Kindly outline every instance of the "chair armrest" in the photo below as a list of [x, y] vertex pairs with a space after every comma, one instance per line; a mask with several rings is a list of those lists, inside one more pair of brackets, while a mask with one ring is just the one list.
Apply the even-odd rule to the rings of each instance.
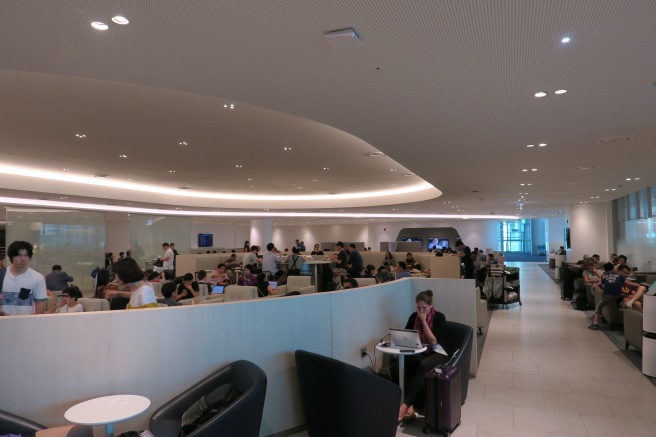
[[281, 285], [277, 287], [275, 291], [276, 291], [276, 295], [283, 295], [287, 293], [287, 285]]
[[315, 293], [316, 291], [314, 286], [306, 286], [308, 287], [303, 287], [298, 289], [297, 291], [298, 291], [302, 294], [308, 294]]

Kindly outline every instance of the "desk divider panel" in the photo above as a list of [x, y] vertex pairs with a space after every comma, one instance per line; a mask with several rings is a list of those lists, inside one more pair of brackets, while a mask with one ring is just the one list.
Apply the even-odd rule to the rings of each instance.
[[[258, 364], [267, 373], [268, 385], [261, 434], [266, 436], [303, 425], [295, 368], [294, 350], [303, 349], [329, 356], [360, 366], [359, 349], [365, 346], [371, 352], [376, 341], [386, 334], [390, 326], [403, 326], [414, 307], [414, 297], [420, 289], [431, 288], [435, 291], [439, 309], [451, 320], [457, 320], [455, 306], [448, 303], [467, 293], [458, 284], [466, 281], [405, 279], [397, 282], [347, 291], [304, 295], [295, 297], [141, 310], [0, 318], [0, 366], [3, 372], [0, 408], [48, 426], [65, 425], [64, 412], [71, 406], [92, 398], [115, 394], [135, 394], [149, 397], [152, 406], [142, 415], [116, 426], [116, 433], [147, 428], [149, 418], [159, 406], [221, 366], [235, 360], [246, 359]], [[102, 427], [95, 427], [96, 436], [102, 435]], [[73, 384], [66, 375], [74, 375]]]

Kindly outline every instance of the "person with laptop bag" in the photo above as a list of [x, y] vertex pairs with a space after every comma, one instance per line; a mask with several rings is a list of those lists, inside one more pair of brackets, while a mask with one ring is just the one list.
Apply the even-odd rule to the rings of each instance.
[[416, 311], [409, 318], [405, 328], [418, 331], [422, 343], [429, 346], [425, 352], [415, 355], [405, 356], [405, 397], [400, 407], [398, 418], [400, 421], [414, 416], [414, 405], [424, 387], [426, 373], [431, 369], [448, 361], [449, 356], [435, 351], [441, 348], [440, 343], [446, 320], [444, 314], [435, 310], [432, 304], [433, 300], [433, 290], [426, 290], [416, 294]]

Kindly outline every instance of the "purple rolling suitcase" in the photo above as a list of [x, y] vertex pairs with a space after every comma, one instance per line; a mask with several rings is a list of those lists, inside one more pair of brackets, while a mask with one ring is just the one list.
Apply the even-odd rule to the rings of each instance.
[[452, 366], [447, 363], [429, 371], [425, 377], [425, 391], [426, 395], [425, 404], [425, 426], [423, 431], [426, 435], [430, 430], [438, 431], [448, 437], [460, 423], [461, 415], [461, 376], [459, 368]]

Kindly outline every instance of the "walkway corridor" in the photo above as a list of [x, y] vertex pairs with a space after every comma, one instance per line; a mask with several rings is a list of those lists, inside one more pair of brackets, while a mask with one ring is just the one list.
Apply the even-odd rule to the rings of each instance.
[[[468, 399], [463, 407], [462, 424], [453, 437], [482, 437], [513, 436], [519, 437], [580, 436], [601, 437], [636, 436], [656, 436], [656, 388], [608, 339], [603, 332], [587, 330], [590, 320], [582, 312], [573, 310], [570, 303], [560, 300], [560, 289], [535, 263], [516, 263], [521, 269], [521, 295], [524, 306], [494, 311], [477, 378], [470, 380]], [[402, 424], [397, 435], [421, 435], [422, 420], [405, 428]]]

